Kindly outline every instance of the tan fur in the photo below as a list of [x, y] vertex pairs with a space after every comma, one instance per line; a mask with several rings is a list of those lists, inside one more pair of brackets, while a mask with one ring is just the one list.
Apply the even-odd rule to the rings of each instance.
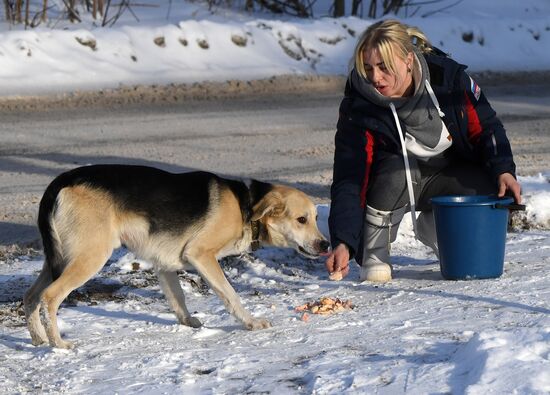
[[[34, 343], [41, 343], [47, 340], [43, 338], [44, 330], [50, 345], [63, 348], [71, 347], [71, 344], [62, 340], [58, 331], [56, 316], [59, 306], [71, 291], [82, 285], [101, 269], [115, 248], [121, 245], [116, 237], [114, 208], [112, 200], [107, 194], [96, 190], [92, 190], [84, 186], [79, 186], [64, 189], [58, 194], [58, 208], [51, 220], [52, 226], [59, 240], [62, 253], [69, 263], [59, 279], [50, 284], [45, 283], [45, 276], [41, 279], [34, 292], [28, 292], [25, 297], [25, 303], [32, 307], [28, 313], [29, 328]], [[39, 308], [43, 308], [42, 329], [37, 321]]]
[[[258, 203], [254, 209], [255, 215], [259, 216], [264, 224], [269, 230], [269, 243], [273, 245], [298, 249], [298, 246], [307, 247], [309, 253], [317, 248], [317, 243], [324, 238], [317, 228], [316, 219], [317, 214], [315, 206], [311, 202], [307, 195], [302, 192], [290, 187], [278, 185], [263, 199]], [[294, 220], [300, 216], [304, 216], [307, 220], [307, 224], [303, 225], [299, 224]]]
[[[53, 282], [46, 261], [40, 276], [27, 293], [24, 300], [28, 326], [32, 341], [36, 345], [47, 342], [53, 347], [70, 348], [72, 344], [62, 339], [58, 329], [56, 316], [59, 306], [71, 291], [82, 285], [101, 269], [114, 250], [123, 244], [141, 258], [149, 261], [156, 267], [161, 288], [180, 323], [194, 327], [201, 326], [200, 321], [191, 316], [185, 305], [185, 299], [176, 271], [182, 269], [186, 263], [193, 265], [223, 302], [228, 310], [249, 329], [267, 328], [271, 324], [266, 320], [252, 317], [243, 307], [238, 296], [225, 277], [217, 261], [221, 257], [246, 251], [252, 240], [251, 223], [244, 222], [238, 200], [231, 190], [213, 181], [210, 185], [210, 199], [207, 213], [204, 217], [189, 226], [181, 234], [163, 233], [150, 234], [148, 221], [138, 212], [127, 211], [119, 205], [109, 192], [84, 185], [66, 187], [60, 191], [57, 197], [57, 208], [51, 219], [51, 227], [63, 256], [68, 263], [59, 278]], [[305, 194], [292, 188], [276, 185], [253, 209], [253, 220], [260, 220], [265, 230], [264, 244], [300, 249], [307, 255], [318, 255], [319, 243], [327, 242], [316, 227], [316, 207]], [[308, 224], [297, 223], [297, 217], [308, 218]]]

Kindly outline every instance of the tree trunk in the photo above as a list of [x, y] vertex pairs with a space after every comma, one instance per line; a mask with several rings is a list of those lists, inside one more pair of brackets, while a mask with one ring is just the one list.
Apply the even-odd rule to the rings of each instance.
[[377, 10], [377, 0], [371, 0], [369, 8], [368, 17], [371, 18], [376, 18]]
[[25, 28], [29, 25], [29, 21], [30, 7], [30, 0], [27, 0], [25, 6]]
[[46, 21], [47, 13], [47, 0], [43, 0], [43, 6], [41, 18], [41, 21], [44, 22]]
[[24, 0], [16, 0], [15, 5], [15, 19], [17, 23], [21, 23], [22, 21], [21, 8], [22, 10], [22, 1]]
[[13, 23], [13, 18], [11, 8], [9, 1], [10, 0], [4, 0], [5, 14], [5, 18], [10, 24]]
[[341, 17], [345, 15], [345, 0], [334, 0], [334, 17]]
[[352, 3], [352, 10], [351, 15], [353, 16], [357, 16], [358, 11], [359, 7], [362, 2], [362, 0], [353, 0]]

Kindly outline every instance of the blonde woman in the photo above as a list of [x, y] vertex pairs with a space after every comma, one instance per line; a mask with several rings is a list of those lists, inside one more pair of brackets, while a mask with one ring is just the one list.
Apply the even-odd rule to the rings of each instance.
[[372, 24], [360, 38], [356, 47], [337, 126], [329, 227], [333, 249], [326, 262], [327, 271], [342, 277], [348, 275], [350, 259], [354, 258], [361, 266], [360, 281], [384, 282], [391, 280], [390, 245], [396, 238], [398, 227], [405, 213], [411, 211], [416, 237], [438, 253], [429, 198], [439, 195], [469, 195], [484, 194], [511, 195], [520, 204], [520, 186], [516, 180], [512, 152], [502, 124], [478, 85], [465, 71], [466, 67], [456, 62], [434, 47], [420, 30], [395, 20], [385, 20]]

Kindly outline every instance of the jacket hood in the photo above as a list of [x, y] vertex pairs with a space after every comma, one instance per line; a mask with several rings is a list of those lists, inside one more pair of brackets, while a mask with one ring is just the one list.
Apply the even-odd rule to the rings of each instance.
[[349, 79], [350, 83], [350, 88], [355, 91], [370, 103], [388, 109], [392, 103], [401, 122], [406, 125], [406, 132], [428, 147], [432, 148], [436, 146], [439, 140], [442, 127], [442, 122], [435, 105], [427, 93], [426, 86], [430, 79], [430, 73], [428, 65], [422, 52], [413, 46], [414, 50], [415, 66], [413, 70], [414, 92], [412, 96], [406, 97], [388, 97], [379, 93], [374, 86], [368, 79], [361, 77], [355, 68], [351, 70]]

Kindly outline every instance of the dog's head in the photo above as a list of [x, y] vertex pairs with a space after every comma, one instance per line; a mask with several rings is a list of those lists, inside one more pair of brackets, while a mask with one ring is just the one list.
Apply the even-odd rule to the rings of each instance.
[[280, 185], [274, 185], [253, 207], [252, 221], [260, 221], [262, 230], [265, 234], [261, 235], [263, 243], [275, 246], [293, 248], [301, 254], [310, 258], [315, 258], [328, 253], [330, 245], [317, 226], [317, 213], [316, 206], [306, 194], [294, 188]]

